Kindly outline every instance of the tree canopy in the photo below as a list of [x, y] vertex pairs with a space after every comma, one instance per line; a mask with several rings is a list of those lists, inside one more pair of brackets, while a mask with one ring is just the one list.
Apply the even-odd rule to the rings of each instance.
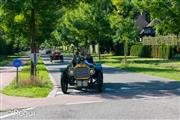
[[[37, 48], [43, 43], [47, 44], [51, 46], [73, 45], [77, 47], [82, 45], [86, 46], [93, 43], [99, 43], [103, 53], [105, 49], [104, 45], [116, 43], [120, 43], [127, 40], [129, 44], [139, 40], [139, 31], [138, 27], [136, 23], [137, 16], [144, 12], [148, 14], [149, 18], [146, 20], [150, 22], [154, 20], [159, 21], [153, 26], [156, 30], [157, 34], [163, 35], [172, 34], [178, 35], [180, 31], [180, 26], [179, 28], [180, 20], [180, 4], [179, 0], [112, 0], [53, 0], [47, 1], [29, 0], [25, 1], [19, 0], [4, 0], [0, 2], [0, 37], [1, 43], [0, 48], [0, 54], [3, 54], [13, 52], [17, 52], [22, 49], [32, 48], [32, 44], [33, 40]], [[8, 52], [1, 52], [5, 47], [6, 46]]]

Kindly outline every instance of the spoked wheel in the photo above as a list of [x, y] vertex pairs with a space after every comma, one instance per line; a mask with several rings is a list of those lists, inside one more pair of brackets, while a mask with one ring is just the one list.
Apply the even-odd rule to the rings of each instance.
[[65, 72], [63, 72], [61, 76], [61, 88], [63, 93], [66, 94], [67, 94], [68, 86], [68, 82], [67, 77]]
[[98, 71], [97, 76], [97, 82], [98, 84], [97, 89], [98, 87], [98, 92], [102, 92], [103, 86], [103, 75], [101, 71]]

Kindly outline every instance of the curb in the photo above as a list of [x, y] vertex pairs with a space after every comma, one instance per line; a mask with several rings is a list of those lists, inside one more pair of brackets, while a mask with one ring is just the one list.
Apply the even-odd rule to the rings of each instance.
[[[58, 88], [55, 84], [55, 80], [52, 76], [50, 72], [49, 74], [50, 80], [51, 80], [53, 84], [53, 88], [51, 92], [48, 94], [47, 98], [51, 97], [55, 97], [56, 95], [56, 91], [57, 93]], [[47, 70], [47, 67], [46, 68]]]
[[43, 62], [47, 71], [48, 71], [48, 74], [53, 85], [53, 87], [51, 91], [46, 98], [53, 97], [57, 96], [56, 95], [56, 91], [57, 93], [58, 88], [55, 83], [55, 80], [51, 74], [48, 70], [47, 66], [45, 64], [44, 59]]

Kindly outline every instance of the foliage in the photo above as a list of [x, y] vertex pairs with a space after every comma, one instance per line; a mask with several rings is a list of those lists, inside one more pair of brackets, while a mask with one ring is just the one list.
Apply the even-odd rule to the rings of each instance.
[[160, 21], [159, 24], [155, 25], [156, 30], [158, 34], [162, 35], [173, 34], [178, 35], [180, 31], [180, 25], [179, 27], [180, 21], [179, 22], [180, 16], [180, 1], [178, 0], [145, 0], [138, 1], [140, 0], [134, 0], [134, 3], [143, 11], [150, 13], [151, 20], [156, 19], [158, 19]]
[[157, 57], [167, 59], [169, 59], [173, 57], [173, 52], [174, 52], [172, 48], [172, 46], [162, 45], [160, 46], [152, 46], [152, 57], [157, 58]]
[[[113, 48], [114, 45], [123, 43], [124, 53], [128, 53], [127, 46], [139, 40], [139, 31], [138, 27], [136, 23], [137, 16], [144, 12], [148, 15], [149, 22], [154, 20], [159, 21], [154, 26], [156, 29], [158, 34], [164, 35], [169, 34], [174, 34], [178, 35], [180, 30], [179, 26], [180, 12], [180, 4], [179, 0], [151, 0], [153, 1], [145, 0], [78, 0], [45, 0], [40, 2], [37, 0], [21, 1], [23, 0], [4, 0], [0, 2], [0, 39], [1, 43], [0, 50], [0, 54], [6, 54], [10, 52], [18, 52], [25, 48], [29, 48], [32, 42], [32, 36], [35, 35], [34, 38], [38, 48], [43, 42], [42, 46], [51, 47], [57, 47], [65, 45], [69, 47], [69, 49], [72, 44], [76, 47], [99, 43], [101, 52], [110, 52]], [[32, 24], [33, 26], [32, 17], [32, 9], [34, 10], [35, 18], [35, 22], [34, 27], [36, 32], [32, 34]], [[116, 53], [116, 50], [112, 51]]]
[[142, 46], [141, 46], [138, 52], [138, 56], [140, 57], [144, 57], [149, 58], [151, 57], [151, 53], [152, 49], [151, 46], [144, 45]]
[[133, 45], [132, 47], [131, 45], [130, 52], [130, 56], [138, 56], [139, 54], [139, 50], [141, 49], [142, 45]]

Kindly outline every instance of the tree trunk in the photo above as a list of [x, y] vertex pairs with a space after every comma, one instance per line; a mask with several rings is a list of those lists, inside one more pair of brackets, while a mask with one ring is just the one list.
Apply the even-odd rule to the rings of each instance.
[[98, 52], [99, 62], [101, 58], [100, 45], [100, 32], [98, 30], [98, 43], [97, 41], [98, 45]]
[[127, 51], [128, 47], [127, 49], [128, 45], [126, 39], [124, 42], [124, 63], [126, 66], [127, 62]]
[[[35, 13], [34, 4], [34, 0], [32, 0], [32, 1], [31, 5], [32, 3], [31, 14], [30, 28], [31, 36], [31, 53], [36, 53], [36, 49], [35, 34]], [[35, 72], [35, 67], [36, 67], [32, 61], [31, 62], [31, 76], [35, 76], [36, 75]]]
[[98, 42], [98, 52], [99, 62], [101, 58], [100, 48], [100, 44]]

